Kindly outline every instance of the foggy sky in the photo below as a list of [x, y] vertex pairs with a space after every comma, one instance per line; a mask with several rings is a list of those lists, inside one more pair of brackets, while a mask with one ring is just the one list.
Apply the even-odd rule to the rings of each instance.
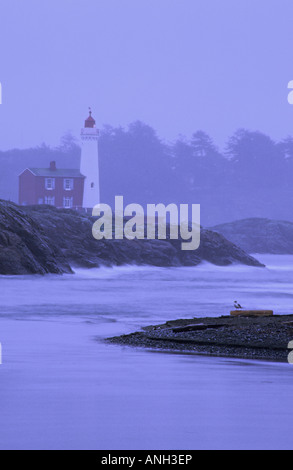
[[98, 126], [106, 124], [127, 126], [130, 122], [139, 119], [154, 127], [162, 138], [173, 141], [180, 133], [188, 137], [198, 128], [210, 133], [220, 147], [238, 127], [262, 131], [279, 140], [293, 132], [293, 107], [287, 103], [287, 84], [293, 77], [293, 0], [192, 0], [41, 0], [1, 0], [0, 5], [0, 79], [3, 89], [3, 103], [0, 107], [0, 150], [18, 147], [23, 148], [42, 144], [57, 145], [64, 132], [71, 131], [77, 138], [90, 105]]

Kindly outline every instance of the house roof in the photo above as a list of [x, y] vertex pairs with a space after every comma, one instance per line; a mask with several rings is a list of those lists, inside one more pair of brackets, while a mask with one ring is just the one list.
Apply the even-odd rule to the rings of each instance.
[[75, 178], [85, 178], [85, 176], [81, 174], [79, 169], [55, 169], [55, 170], [48, 168], [28, 168], [28, 170], [32, 172], [35, 176], [50, 177], [54, 178], [54, 177]]

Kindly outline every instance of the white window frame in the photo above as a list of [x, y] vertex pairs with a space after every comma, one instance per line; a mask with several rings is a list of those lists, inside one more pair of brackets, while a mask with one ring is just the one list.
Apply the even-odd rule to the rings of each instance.
[[[73, 178], [64, 178], [64, 181], [63, 186], [65, 191], [69, 191], [73, 190], [74, 183]], [[67, 187], [67, 183], [69, 183], [68, 185]]]
[[63, 197], [63, 207], [66, 208], [72, 208], [73, 206], [73, 197]]
[[55, 204], [55, 196], [45, 196], [45, 204], [54, 206]]
[[45, 189], [48, 190], [54, 190], [55, 188], [55, 178], [54, 178], [48, 177], [50, 178], [45, 178]]

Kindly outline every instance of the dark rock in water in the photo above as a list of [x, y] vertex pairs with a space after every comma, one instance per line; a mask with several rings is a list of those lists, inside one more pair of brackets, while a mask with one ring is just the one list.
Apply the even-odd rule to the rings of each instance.
[[106, 339], [106, 341], [115, 344], [148, 348], [170, 352], [204, 354], [218, 356], [287, 362], [290, 348], [289, 343], [292, 337], [293, 329], [292, 315], [278, 315], [267, 317], [236, 317], [230, 316], [195, 318], [191, 319], [179, 319], [167, 322], [163, 324], [146, 326], [139, 331], [125, 335]]
[[0, 274], [38, 274], [71, 272], [71, 269], [64, 256], [60, 250], [54, 244], [52, 245], [44, 232], [37, 222], [13, 203], [2, 201], [0, 203]]
[[68, 261], [74, 266], [80, 266], [87, 267], [105, 265], [116, 265], [131, 264], [161, 266], [193, 266], [205, 261], [221, 266], [238, 263], [254, 266], [263, 266], [255, 259], [217, 233], [202, 228], [201, 235], [201, 243], [199, 249], [194, 251], [181, 251], [181, 240], [156, 240], [140, 239], [130, 240], [126, 239], [122, 240], [97, 240], [93, 238], [92, 231], [93, 224], [96, 219], [87, 214], [65, 209], [59, 209], [49, 206], [32, 206], [25, 209], [38, 223], [46, 233], [52, 244], [56, 244], [62, 251]]
[[53, 273], [70, 272], [70, 267], [97, 267], [103, 265], [110, 266], [128, 264], [162, 266], [196, 266], [204, 260], [220, 266], [238, 263], [254, 266], [264, 266], [255, 259], [217, 233], [202, 229], [201, 234], [201, 244], [198, 250], [192, 251], [181, 251], [181, 240], [150, 240], [146, 239], [134, 240], [125, 239], [121, 240], [95, 240], [92, 234], [92, 227], [95, 219], [84, 213], [66, 209], [60, 209], [50, 206], [30, 206], [20, 207], [10, 202], [0, 201], [0, 274]]
[[219, 225], [213, 227], [210, 229], [221, 234], [226, 238], [240, 247], [248, 253], [289, 254], [293, 254], [293, 223], [284, 221], [273, 220], [262, 218], [249, 218]]
[[226, 239], [223, 235], [217, 233], [210, 230], [202, 229], [201, 234], [201, 243], [199, 249], [197, 250], [197, 254], [201, 259], [220, 266], [224, 266], [236, 263], [244, 264], [252, 266], [263, 266], [261, 263], [251, 256], [246, 253], [245, 251]]

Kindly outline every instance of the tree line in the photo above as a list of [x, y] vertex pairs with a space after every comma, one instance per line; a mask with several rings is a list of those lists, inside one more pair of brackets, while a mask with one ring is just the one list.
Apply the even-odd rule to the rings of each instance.
[[[123, 195], [126, 203], [134, 202], [144, 205], [148, 203], [200, 203], [203, 221], [206, 226], [237, 219], [251, 217], [263, 217], [292, 220], [291, 207], [293, 200], [293, 137], [289, 136], [278, 143], [259, 131], [239, 129], [227, 140], [224, 150], [220, 151], [210, 136], [202, 130], [195, 131], [190, 138], [179, 137], [175, 142], [167, 143], [160, 138], [152, 127], [140, 121], [132, 122], [127, 128], [108, 126], [102, 127], [99, 142], [100, 176], [102, 201], [109, 204], [113, 203], [115, 195]], [[17, 201], [18, 174], [28, 166], [47, 167], [51, 160], [55, 160], [60, 168], [79, 168], [80, 151], [79, 142], [70, 135], [65, 135], [56, 149], [45, 145], [32, 149], [0, 151], [0, 197]]]

